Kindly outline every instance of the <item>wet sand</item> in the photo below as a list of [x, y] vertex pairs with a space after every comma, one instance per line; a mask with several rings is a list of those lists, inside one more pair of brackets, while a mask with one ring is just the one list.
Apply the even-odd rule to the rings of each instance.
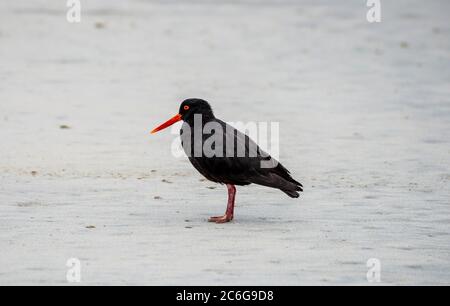
[[[20, 0], [0, 3], [0, 221], [0, 284], [66, 284], [67, 258], [79, 258], [82, 264], [82, 284], [213, 285], [327, 285], [368, 284], [366, 262], [370, 257], [381, 260], [381, 284], [450, 284], [450, 76], [449, 1], [382, 1], [382, 23], [368, 24], [364, 1], [262, 1], [226, 1], [219, 5], [211, 1], [127, 1], [91, 1], [83, 4], [81, 24], [67, 23], [65, 3]], [[280, 160], [306, 188], [300, 199], [291, 199], [279, 191], [256, 186], [238, 188], [235, 222], [221, 225], [206, 222], [208, 217], [224, 213], [226, 202], [226, 188], [203, 180], [185, 158], [174, 158], [170, 152], [174, 136], [169, 131], [150, 136], [150, 129], [176, 113], [180, 102], [186, 97], [201, 97], [211, 102], [217, 116], [226, 121], [280, 121]]]

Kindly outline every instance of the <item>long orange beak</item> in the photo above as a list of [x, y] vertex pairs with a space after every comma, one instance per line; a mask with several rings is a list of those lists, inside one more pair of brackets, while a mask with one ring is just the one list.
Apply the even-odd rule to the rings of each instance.
[[159, 126], [155, 128], [151, 131], [151, 134], [153, 134], [168, 127], [181, 120], [182, 118], [183, 117], [179, 114], [176, 115], [164, 123]]

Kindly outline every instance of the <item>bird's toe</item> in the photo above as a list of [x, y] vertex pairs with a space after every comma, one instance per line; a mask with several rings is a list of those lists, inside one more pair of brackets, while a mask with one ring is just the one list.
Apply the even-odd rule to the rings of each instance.
[[222, 216], [218, 216], [209, 218], [208, 222], [214, 222], [219, 224], [224, 223], [225, 223], [229, 222], [233, 220], [233, 216], [231, 215], [226, 215]]

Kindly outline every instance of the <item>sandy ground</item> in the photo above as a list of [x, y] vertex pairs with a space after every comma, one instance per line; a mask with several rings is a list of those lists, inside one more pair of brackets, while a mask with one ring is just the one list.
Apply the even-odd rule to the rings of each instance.
[[[19, 1], [0, 1], [0, 284], [66, 284], [66, 259], [76, 257], [82, 261], [82, 284], [217, 285], [241, 285], [368, 284], [366, 262], [370, 257], [381, 260], [381, 284], [450, 284], [450, 30], [448, 1], [382, 1], [382, 23], [367, 23], [365, 1], [221, 1], [220, 5], [210, 1], [82, 1], [82, 23], [67, 23], [65, 1]], [[170, 147], [174, 137], [169, 131], [150, 136], [149, 130], [175, 113], [185, 97], [201, 97], [210, 101], [219, 117], [228, 121], [280, 121], [281, 160], [306, 187], [301, 199], [291, 199], [278, 191], [255, 186], [238, 188], [236, 219], [232, 224], [218, 225], [205, 222], [208, 217], [225, 211], [226, 188], [202, 180], [185, 158], [173, 158]]]

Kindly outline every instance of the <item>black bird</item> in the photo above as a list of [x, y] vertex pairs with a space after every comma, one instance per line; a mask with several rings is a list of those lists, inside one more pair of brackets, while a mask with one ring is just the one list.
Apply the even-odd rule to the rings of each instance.
[[236, 190], [235, 185], [248, 185], [252, 183], [279, 189], [292, 198], [298, 198], [303, 189], [301, 184], [291, 177], [290, 173], [284, 166], [258, 147], [255, 142], [247, 136], [221, 120], [215, 117], [209, 103], [201, 99], [188, 99], [183, 101], [179, 109], [179, 113], [150, 132], [153, 134], [183, 119], [183, 126], [180, 132], [183, 148], [193, 166], [206, 178], [211, 181], [222, 184], [226, 184], [228, 191], [228, 202], [226, 211], [224, 216], [210, 217], [209, 222], [223, 223], [231, 221], [234, 215], [235, 194]]

